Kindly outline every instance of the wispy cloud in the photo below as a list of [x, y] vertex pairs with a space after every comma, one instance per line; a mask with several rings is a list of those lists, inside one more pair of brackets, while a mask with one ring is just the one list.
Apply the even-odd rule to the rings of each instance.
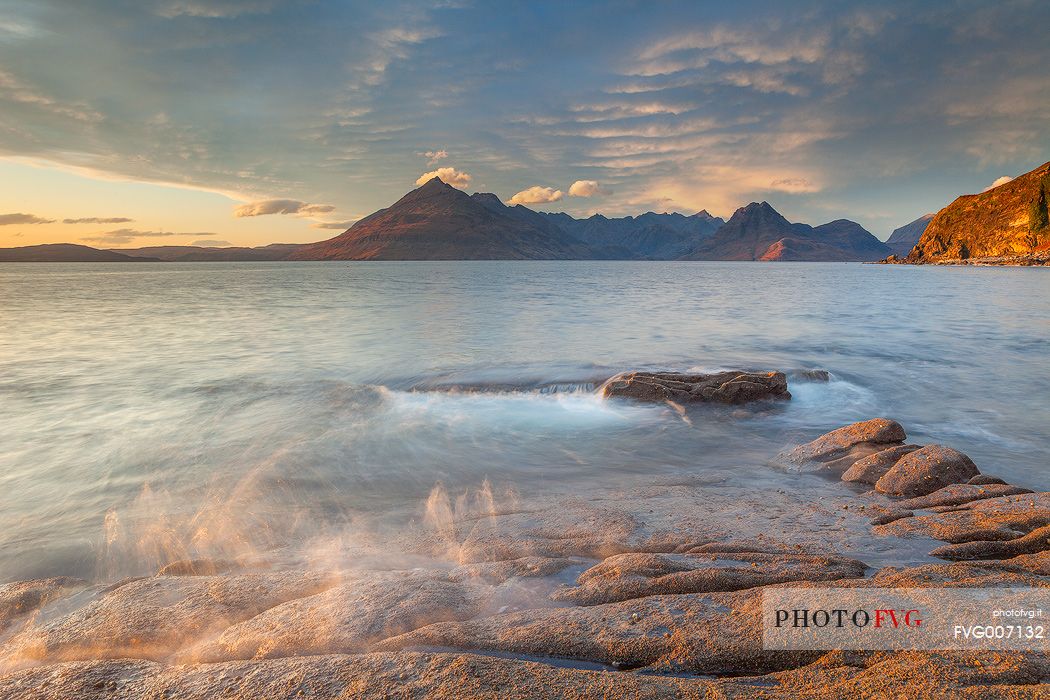
[[310, 204], [302, 201], [290, 199], [267, 199], [239, 205], [234, 208], [234, 216], [238, 218], [280, 214], [293, 214], [301, 216], [309, 216], [331, 212], [335, 210], [335, 205]]
[[330, 230], [346, 230], [360, 219], [349, 219], [351, 220], [328, 222], [318, 222], [310, 225], [312, 228]]
[[111, 245], [118, 245], [145, 238], [175, 237], [182, 236], [189, 237], [214, 235], [206, 232], [202, 233], [187, 233], [156, 231], [142, 231], [131, 229], [120, 229], [81, 238], [82, 241]]
[[92, 217], [85, 218], [67, 218], [62, 220], [62, 224], [109, 224], [126, 223], [134, 221], [133, 219], [124, 217], [112, 217], [108, 218]]
[[442, 149], [443, 150], [434, 150], [423, 152], [418, 154], [428, 159], [426, 165], [433, 165], [442, 160], [448, 157], [447, 151]]
[[203, 247], [228, 247], [232, 245], [229, 241], [218, 239], [203, 239], [194, 241], [189, 245]]
[[0, 215], [0, 225], [35, 224], [47, 224], [54, 223], [54, 220], [46, 219], [31, 214], [19, 213], [13, 213], [11, 214], [4, 214]]

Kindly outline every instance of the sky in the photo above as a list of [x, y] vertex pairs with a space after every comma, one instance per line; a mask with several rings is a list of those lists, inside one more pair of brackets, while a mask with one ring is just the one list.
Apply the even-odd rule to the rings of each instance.
[[493, 191], [504, 201], [577, 215], [706, 210], [725, 217], [750, 201], [768, 201], [792, 221], [856, 220], [881, 238], [919, 216], [1050, 160], [1050, 4], [1044, 0], [988, 2], [629, 2], [489, 1], [378, 2], [287, 0], [0, 0], [0, 247], [68, 241], [109, 248], [155, 245], [254, 245], [327, 239], [436, 174], [464, 191]]

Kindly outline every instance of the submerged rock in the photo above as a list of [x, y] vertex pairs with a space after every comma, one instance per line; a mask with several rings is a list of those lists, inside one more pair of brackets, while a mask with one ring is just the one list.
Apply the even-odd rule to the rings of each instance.
[[672, 401], [678, 403], [709, 402], [728, 404], [740, 404], [767, 399], [790, 399], [785, 375], [781, 372], [758, 373], [737, 371], [730, 371], [713, 374], [701, 374], [633, 372], [625, 373], [609, 379], [599, 390], [605, 398], [619, 397], [652, 402]]
[[875, 483], [876, 491], [892, 495], [916, 497], [929, 494], [951, 484], [962, 483], [979, 474], [979, 470], [969, 457], [955, 449], [939, 445], [929, 445], [901, 457], [893, 467]]
[[901, 457], [921, 448], [919, 445], [909, 445], [896, 446], [881, 450], [861, 458], [852, 464], [841, 477], [843, 481], [861, 483], [873, 485], [894, 466]]

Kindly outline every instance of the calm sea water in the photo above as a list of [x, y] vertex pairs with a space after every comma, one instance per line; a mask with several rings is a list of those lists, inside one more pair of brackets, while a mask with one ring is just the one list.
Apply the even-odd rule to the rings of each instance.
[[[0, 581], [61, 573], [99, 577], [147, 571], [173, 554], [215, 554], [246, 546], [282, 545], [317, 529], [392, 513], [413, 513], [438, 481], [452, 488], [476, 487], [483, 482], [527, 492], [579, 492], [622, 479], [727, 470], [756, 489], [777, 488], [794, 477], [767, 465], [777, 449], [848, 422], [883, 415], [901, 420], [913, 440], [946, 442], [969, 453], [985, 471], [1024, 485], [1044, 488], [1050, 455], [1050, 274], [1040, 269], [986, 269], [808, 264], [582, 262], [7, 265], [0, 271]], [[834, 378], [827, 384], [790, 377], [793, 401], [755, 413], [706, 408], [684, 419], [668, 407], [602, 401], [593, 394], [593, 381], [627, 368], [828, 369]]]

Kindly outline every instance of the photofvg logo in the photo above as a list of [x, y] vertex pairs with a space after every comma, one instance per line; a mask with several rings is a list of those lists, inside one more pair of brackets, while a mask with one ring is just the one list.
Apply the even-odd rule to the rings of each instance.
[[1031, 588], [999, 588], [977, 589], [940, 588], [774, 588], [763, 591], [763, 646], [767, 649], [794, 650], [868, 650], [915, 649], [930, 650], [971, 649], [1047, 650], [1050, 636], [1050, 590]]

